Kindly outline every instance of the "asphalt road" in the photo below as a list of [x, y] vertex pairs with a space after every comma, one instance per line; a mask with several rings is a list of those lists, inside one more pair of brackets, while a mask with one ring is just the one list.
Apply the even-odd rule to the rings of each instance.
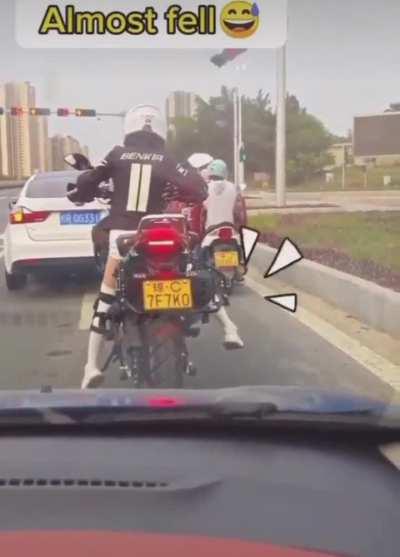
[[[234, 296], [229, 311], [239, 328], [246, 345], [242, 351], [226, 352], [222, 346], [222, 331], [215, 321], [203, 326], [200, 337], [190, 341], [190, 353], [198, 369], [198, 376], [186, 380], [186, 387], [213, 388], [246, 385], [289, 385], [340, 388], [360, 393], [390, 396], [390, 389], [361, 365], [289, 314], [265, 301], [248, 287], [242, 286]], [[90, 300], [95, 297], [98, 287], [94, 279], [80, 277], [51, 277], [48, 281], [31, 280], [23, 292], [9, 293], [5, 287], [3, 259], [0, 258], [0, 350], [1, 357], [0, 389], [35, 389], [49, 384], [57, 388], [79, 388], [85, 357], [89, 330], [81, 323], [90, 321]], [[0, 207], [0, 233], [4, 230], [7, 218], [8, 200], [15, 192], [1, 192]], [[120, 383], [119, 371], [110, 369], [105, 387], [128, 387], [129, 383]], [[0, 239], [0, 255], [2, 250]]]

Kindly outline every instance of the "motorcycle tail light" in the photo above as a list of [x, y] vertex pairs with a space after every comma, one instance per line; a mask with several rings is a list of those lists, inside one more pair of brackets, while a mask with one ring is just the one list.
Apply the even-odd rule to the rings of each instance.
[[221, 240], [226, 241], [231, 240], [233, 236], [233, 229], [229, 227], [223, 227], [218, 230], [218, 235]]
[[179, 250], [177, 245], [174, 241], [164, 240], [158, 241], [149, 241], [147, 244], [147, 250], [150, 255], [163, 256], [171, 255], [175, 255]]
[[185, 242], [183, 236], [175, 228], [151, 228], [142, 231], [136, 245], [136, 251], [143, 254], [151, 257], [164, 258], [173, 257], [184, 251], [185, 247]]

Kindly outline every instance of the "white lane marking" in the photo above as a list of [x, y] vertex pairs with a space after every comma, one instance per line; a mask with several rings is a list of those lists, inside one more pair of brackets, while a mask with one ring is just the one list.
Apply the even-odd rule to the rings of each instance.
[[84, 294], [82, 301], [81, 312], [79, 324], [79, 330], [89, 330], [91, 323], [93, 315], [93, 305], [96, 299], [97, 295], [95, 294]]
[[[305, 325], [322, 338], [360, 364], [382, 381], [400, 393], [400, 367], [386, 359], [360, 343], [360, 342], [344, 333], [332, 325], [304, 308], [299, 307], [296, 314], [287, 314], [288, 319], [296, 319], [300, 322]], [[254, 292], [263, 297], [272, 295], [277, 293], [247, 276], [246, 283]]]

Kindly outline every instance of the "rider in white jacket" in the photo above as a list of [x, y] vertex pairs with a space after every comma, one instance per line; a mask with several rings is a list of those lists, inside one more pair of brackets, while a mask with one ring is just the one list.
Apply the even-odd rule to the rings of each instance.
[[208, 181], [208, 197], [204, 203], [204, 205], [207, 210], [206, 229], [212, 226], [225, 222], [234, 223], [234, 209], [237, 196], [237, 188], [233, 183], [227, 180], [228, 174], [227, 164], [221, 160], [214, 160], [208, 167], [209, 180]]
[[[237, 190], [235, 185], [231, 182], [227, 180], [228, 174], [227, 164], [224, 161], [216, 159], [211, 162], [207, 168], [202, 174], [208, 185], [208, 197], [204, 203], [207, 212], [206, 227], [206, 232], [209, 227], [220, 224], [225, 222], [234, 223], [234, 209], [237, 196]], [[223, 307], [215, 314], [224, 329], [224, 344], [227, 349], [234, 349], [243, 348], [244, 344], [239, 334], [237, 326], [230, 318], [225, 307]]]

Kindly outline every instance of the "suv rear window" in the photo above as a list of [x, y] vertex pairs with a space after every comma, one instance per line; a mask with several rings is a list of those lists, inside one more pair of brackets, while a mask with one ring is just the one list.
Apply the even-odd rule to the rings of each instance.
[[67, 184], [70, 182], [75, 183], [79, 173], [60, 174], [59, 176], [55, 175], [41, 176], [33, 179], [28, 186], [26, 193], [26, 197], [31, 198], [61, 198], [66, 196], [67, 192]]

